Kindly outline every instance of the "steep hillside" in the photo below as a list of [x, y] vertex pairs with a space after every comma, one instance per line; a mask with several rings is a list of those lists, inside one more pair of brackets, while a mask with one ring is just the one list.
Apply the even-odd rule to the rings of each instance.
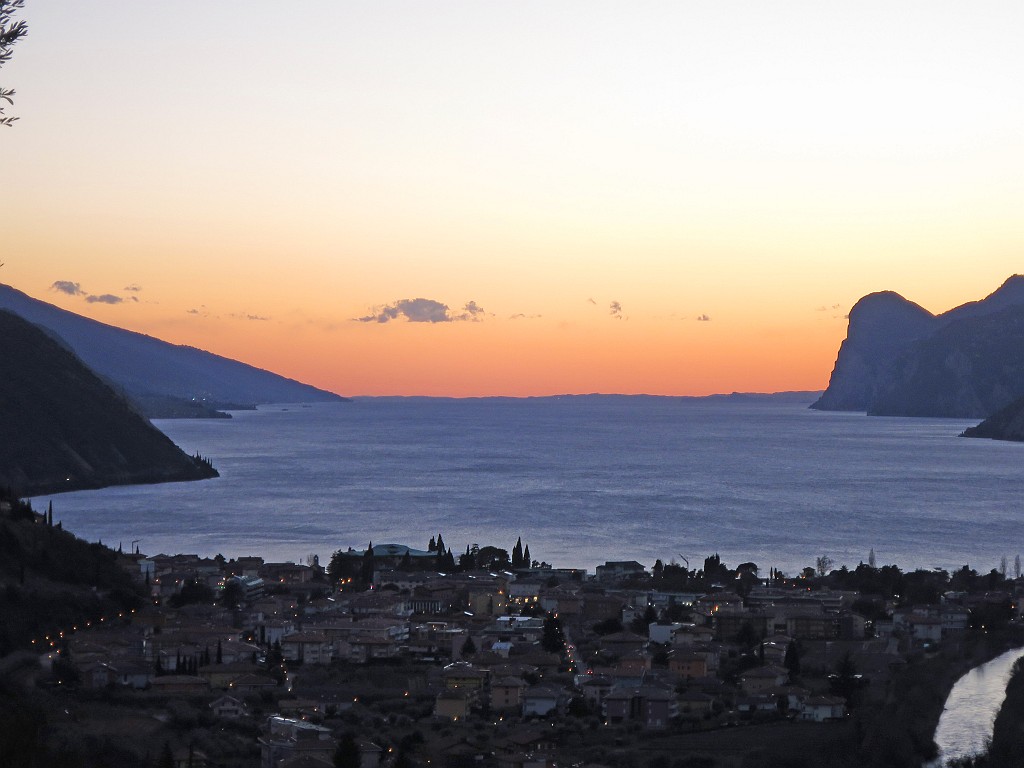
[[873, 415], [936, 416], [962, 418], [984, 418], [1024, 395], [1024, 306], [1016, 306], [991, 315], [971, 316], [949, 323], [931, 336], [914, 344], [903, 353], [885, 384], [880, 388], [867, 411]]
[[191, 347], [170, 344], [155, 338], [97, 322], [34, 299], [9, 286], [0, 285], [0, 309], [6, 309], [54, 333], [65, 342], [87, 366], [138, 401], [170, 398], [219, 404], [252, 404], [276, 402], [319, 402], [344, 400], [337, 395], [258, 368]]
[[0, 311], [0, 358], [4, 369], [0, 381], [0, 486], [12, 488], [17, 495], [29, 495], [121, 484], [201, 479], [216, 476], [216, 471], [207, 463], [186, 455], [70, 352], [39, 328], [9, 312]]
[[962, 417], [985, 417], [1024, 392], [1024, 276], [1014, 275], [984, 300], [967, 303], [935, 317], [893, 292], [870, 294], [859, 301], [851, 311], [847, 338], [841, 346], [828, 388], [812, 407], [821, 410], [862, 410], [879, 415]]
[[1024, 442], [1024, 396], [988, 417], [979, 424], [964, 431], [962, 436], [980, 438]]
[[866, 410], [880, 387], [888, 378], [899, 355], [915, 341], [928, 335], [936, 328], [936, 318], [920, 306], [891, 291], [868, 294], [858, 301], [850, 311], [848, 336], [841, 345], [828, 388], [811, 407], [820, 410]]

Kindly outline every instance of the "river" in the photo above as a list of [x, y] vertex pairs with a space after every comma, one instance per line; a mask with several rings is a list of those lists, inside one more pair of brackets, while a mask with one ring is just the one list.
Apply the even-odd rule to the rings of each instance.
[[992, 660], [971, 670], [957, 681], [950, 693], [936, 730], [935, 740], [939, 748], [939, 757], [929, 764], [929, 768], [938, 768], [948, 761], [977, 754], [985, 749], [987, 740], [991, 738], [994, 720], [1005, 697], [1005, 690], [1015, 662], [1024, 655], [1024, 648], [1017, 648], [1006, 652]]

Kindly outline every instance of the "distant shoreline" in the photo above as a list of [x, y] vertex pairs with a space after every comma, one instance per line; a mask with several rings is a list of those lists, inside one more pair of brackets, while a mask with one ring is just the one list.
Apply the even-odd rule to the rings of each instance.
[[744, 392], [721, 393], [700, 396], [686, 395], [630, 394], [606, 393], [569, 393], [550, 395], [516, 396], [509, 395], [459, 396], [403, 395], [350, 395], [349, 399], [354, 402], [367, 401], [397, 401], [401, 400], [416, 401], [530, 401], [550, 400], [554, 401], [577, 400], [622, 400], [635, 399], [720, 402], [783, 403], [801, 404], [814, 402], [821, 395], [823, 390], [811, 391], [785, 391], [772, 393]]

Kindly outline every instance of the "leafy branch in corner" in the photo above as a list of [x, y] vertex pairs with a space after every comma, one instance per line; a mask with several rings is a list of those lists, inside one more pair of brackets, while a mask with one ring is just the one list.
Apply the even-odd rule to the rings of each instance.
[[[28, 28], [27, 23], [22, 20], [14, 21], [13, 16], [15, 12], [23, 7], [24, 0], [0, 0], [0, 67], [7, 63], [13, 55], [13, 47], [16, 42], [27, 34]], [[18, 118], [4, 115], [4, 102], [13, 106], [13, 97], [16, 90], [0, 86], [0, 125], [11, 126]]]

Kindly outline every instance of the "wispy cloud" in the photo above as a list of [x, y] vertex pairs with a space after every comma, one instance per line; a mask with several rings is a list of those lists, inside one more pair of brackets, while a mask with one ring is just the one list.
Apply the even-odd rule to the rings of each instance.
[[63, 280], [57, 280], [51, 286], [51, 290], [61, 292], [71, 296], [84, 295], [85, 293], [82, 289], [80, 284], [81, 283]]
[[536, 319], [544, 316], [537, 314], [528, 315], [524, 313], [516, 313], [509, 316], [509, 320], [530, 319]]
[[621, 320], [623, 316], [622, 313], [622, 307], [619, 301], [612, 301], [609, 306], [609, 314], [615, 318]]
[[131, 284], [122, 289], [127, 292], [139, 292], [142, 290], [141, 286], [135, 284]]
[[[80, 283], [74, 281], [62, 280], [58, 280], [51, 284], [50, 289], [71, 296], [80, 296], [84, 298], [87, 303], [99, 303], [111, 305], [120, 304], [126, 300], [122, 297], [111, 293], [99, 294], [91, 294], [83, 289]], [[132, 295], [130, 299], [135, 302], [138, 302], [138, 298]]]
[[709, 315], [705, 314], [700, 314], [696, 319], [697, 321], [704, 322], [708, 322], [712, 319]]
[[461, 312], [453, 314], [448, 306], [441, 302], [424, 298], [402, 299], [388, 305], [372, 308], [371, 313], [353, 320], [366, 323], [385, 323], [404, 317], [408, 322], [425, 323], [443, 323], [461, 321], [479, 321], [486, 312], [474, 301], [467, 302]]

